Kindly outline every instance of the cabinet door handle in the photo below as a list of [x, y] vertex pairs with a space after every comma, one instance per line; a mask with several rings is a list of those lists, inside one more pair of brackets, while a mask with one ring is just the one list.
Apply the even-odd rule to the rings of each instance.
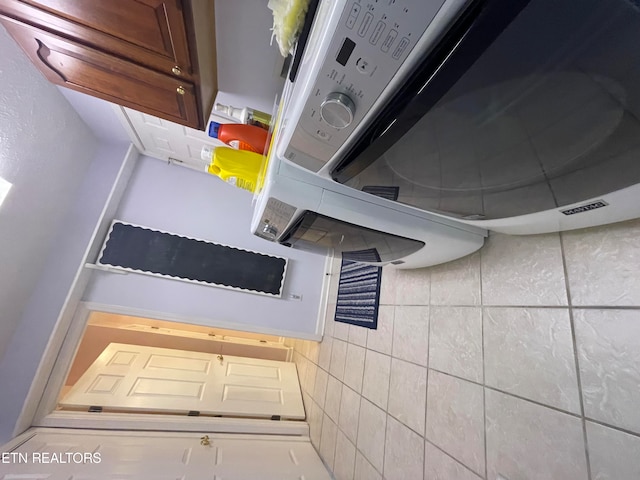
[[178, 86], [176, 90], [178, 94], [183, 95], [185, 95], [186, 91], [184, 87], [181, 85], [182, 86]]
[[179, 66], [174, 66], [172, 69], [172, 73], [175, 75], [181, 75], [181, 70]]

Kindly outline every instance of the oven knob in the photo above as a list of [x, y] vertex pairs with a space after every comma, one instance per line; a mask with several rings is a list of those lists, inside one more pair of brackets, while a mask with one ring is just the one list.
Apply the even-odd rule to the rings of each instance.
[[325, 122], [331, 126], [337, 129], [345, 128], [351, 124], [355, 113], [355, 104], [347, 95], [337, 92], [333, 92], [328, 95], [321, 105], [320, 110], [320, 115]]

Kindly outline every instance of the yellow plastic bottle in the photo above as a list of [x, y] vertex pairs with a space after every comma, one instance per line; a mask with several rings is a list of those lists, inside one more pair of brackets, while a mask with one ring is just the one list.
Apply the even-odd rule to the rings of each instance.
[[228, 147], [215, 147], [205, 146], [202, 150], [201, 155], [204, 160], [211, 160], [207, 169], [208, 173], [215, 175], [225, 181], [239, 188], [247, 190], [253, 193], [256, 188], [258, 177], [264, 161], [263, 155], [245, 150], [238, 150]]

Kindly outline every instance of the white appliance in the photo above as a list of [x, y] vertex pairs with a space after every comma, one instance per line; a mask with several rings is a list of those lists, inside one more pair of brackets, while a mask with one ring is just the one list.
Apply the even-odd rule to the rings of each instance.
[[270, 162], [263, 190], [258, 197], [252, 224], [252, 231], [260, 237], [289, 246], [323, 254], [342, 254], [343, 258], [373, 263], [392, 263], [402, 268], [416, 268], [442, 263], [462, 257], [475, 251], [483, 245], [487, 231], [426, 212], [421, 212], [336, 183], [284, 161], [274, 156]]
[[[407, 267], [426, 266], [468, 254], [481, 246], [485, 229], [515, 234], [542, 233], [604, 224], [640, 216], [640, 54], [640, 5], [636, 0], [421, 0], [320, 0], [295, 80], [287, 84], [270, 166], [254, 217], [253, 229], [258, 236], [309, 249], [313, 230], [303, 239], [300, 217], [304, 212], [314, 212], [360, 226], [426, 243], [410, 255], [393, 255]], [[273, 207], [278, 200], [289, 206], [275, 226]]]

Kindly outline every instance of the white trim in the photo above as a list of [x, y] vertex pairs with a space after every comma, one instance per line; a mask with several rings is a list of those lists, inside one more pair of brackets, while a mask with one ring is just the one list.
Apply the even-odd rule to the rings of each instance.
[[84, 303], [79, 303], [63, 342], [60, 348], [58, 356], [50, 372], [49, 378], [33, 420], [32, 425], [41, 425], [49, 414], [55, 411], [58, 402], [58, 398], [80, 344], [87, 323], [91, 312], [86, 307]]
[[122, 275], [128, 275], [129, 272], [118, 269], [112, 267], [108, 267], [103, 265], [98, 265], [90, 263], [85, 263], [85, 268], [90, 269], [112, 273], [114, 273]]
[[13, 431], [13, 436], [17, 436], [25, 431], [31, 426], [55, 363], [85, 288], [91, 277], [92, 271], [83, 267], [86, 263], [92, 261], [95, 257], [108, 228], [111, 220], [115, 213], [131, 176], [139, 156], [139, 152], [134, 145], [130, 145], [112, 188], [108, 196], [93, 233], [66, 298], [44, 352]]
[[16, 449], [34, 437], [37, 433], [36, 429], [31, 428], [23, 433], [15, 437], [5, 444], [0, 446], [0, 452], [10, 452]]
[[87, 429], [125, 430], [142, 432], [146, 431], [181, 432], [209, 432], [218, 433], [283, 435], [299, 437], [309, 436], [309, 424], [305, 421], [274, 421], [262, 419], [253, 419], [210, 417], [191, 417], [175, 415], [157, 415], [126, 413], [99, 413], [77, 412], [54, 411], [39, 422], [37, 427], [45, 427]]
[[320, 337], [320, 341], [324, 333], [328, 303], [329, 301], [330, 285], [333, 273], [332, 265], [333, 263], [333, 255], [327, 255], [325, 259], [324, 272], [322, 285], [322, 289], [320, 297], [320, 303], [316, 325], [316, 332]]
[[181, 323], [185, 323], [218, 328], [262, 334], [303, 339], [308, 340], [320, 341], [322, 338], [321, 334], [285, 330], [250, 324], [243, 324], [221, 320], [214, 319], [209, 317], [198, 317], [176, 314], [169, 314], [162, 312], [116, 305], [104, 304], [93, 302], [83, 302], [88, 310], [122, 315], [142, 317]]
[[[37, 427], [31, 429], [3, 445], [0, 446], [0, 451], [7, 452], [15, 449], [25, 443], [36, 435], [41, 434], [97, 435], [105, 437], [112, 436], [121, 436], [124, 432], [117, 430], [85, 429]], [[311, 439], [307, 436], [301, 436], [282, 438], [278, 438], [268, 434], [244, 434], [240, 439], [247, 440], [267, 440], [308, 443]], [[194, 430], [193, 432], [204, 433], [209, 434], [211, 439], [238, 439], [238, 434], [213, 433], [207, 430]], [[169, 431], [167, 436], [176, 437], [193, 438], [192, 431]], [[134, 437], [149, 437], [148, 431], [127, 431], [127, 436]]]
[[145, 147], [132, 124], [130, 119], [123, 106], [112, 104], [113, 110], [116, 116], [119, 120], [129, 137], [132, 142], [137, 148], [141, 152], [147, 154]]

